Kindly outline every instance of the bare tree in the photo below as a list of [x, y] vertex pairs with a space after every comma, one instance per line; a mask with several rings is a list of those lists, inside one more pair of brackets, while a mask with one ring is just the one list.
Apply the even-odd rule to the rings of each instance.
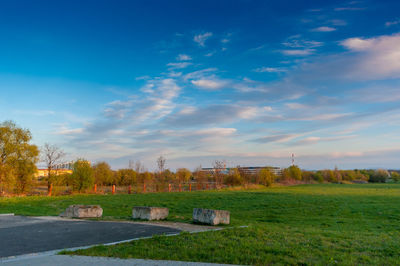
[[136, 160], [135, 166], [135, 170], [138, 174], [141, 173], [145, 172], [146, 170], [144, 164], [143, 164], [138, 160], [137, 162]]
[[51, 194], [51, 189], [55, 174], [54, 175], [54, 170], [55, 170], [58, 164], [62, 163], [62, 161], [66, 154], [65, 153], [62, 149], [55, 145], [52, 145], [48, 143], [45, 143], [41, 150], [42, 156], [42, 160], [46, 165], [48, 172], [47, 180], [48, 184], [48, 192], [50, 196]]
[[226, 162], [224, 161], [216, 160], [213, 162], [214, 174], [215, 181], [217, 185], [221, 185], [223, 181], [223, 175], [222, 171], [226, 169]]
[[160, 174], [164, 172], [165, 168], [166, 159], [161, 155], [157, 160], [158, 169]]
[[202, 171], [202, 167], [201, 165], [199, 166], [194, 170], [193, 175], [195, 179], [198, 184], [202, 184], [206, 182], [207, 181], [207, 177], [206, 172]]
[[134, 161], [135, 160], [129, 160], [129, 164], [128, 168], [133, 170], [134, 168], [134, 164], [135, 166]]

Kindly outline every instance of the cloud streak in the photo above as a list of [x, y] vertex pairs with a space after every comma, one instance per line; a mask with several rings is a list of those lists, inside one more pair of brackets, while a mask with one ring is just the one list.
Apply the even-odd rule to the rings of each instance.
[[196, 35], [194, 36], [193, 41], [197, 43], [199, 46], [204, 47], [205, 45], [206, 40], [213, 36], [212, 32], [204, 32], [206, 33]]

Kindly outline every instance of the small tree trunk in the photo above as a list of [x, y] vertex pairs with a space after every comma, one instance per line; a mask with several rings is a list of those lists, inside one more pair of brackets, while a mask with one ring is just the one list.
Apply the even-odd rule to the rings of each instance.
[[52, 196], [52, 191], [53, 185], [50, 183], [48, 183], [48, 196]]

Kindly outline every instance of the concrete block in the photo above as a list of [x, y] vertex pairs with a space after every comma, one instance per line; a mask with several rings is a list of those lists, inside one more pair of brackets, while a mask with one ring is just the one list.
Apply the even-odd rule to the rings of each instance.
[[135, 206], [137, 207], [133, 207], [132, 213], [132, 217], [135, 219], [150, 220], [159, 220], [166, 219], [169, 213], [169, 208], [155, 207]]
[[230, 213], [229, 211], [221, 210], [214, 210], [208, 209], [194, 208], [193, 211], [193, 221], [196, 223], [200, 223], [213, 225], [224, 224], [229, 224], [230, 222]]
[[103, 209], [98, 205], [70, 205], [66, 210], [66, 211], [59, 215], [62, 217], [73, 218], [97, 218], [102, 217], [103, 211]]

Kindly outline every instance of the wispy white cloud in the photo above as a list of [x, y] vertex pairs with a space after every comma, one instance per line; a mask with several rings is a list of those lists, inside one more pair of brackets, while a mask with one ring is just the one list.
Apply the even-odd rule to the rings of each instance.
[[281, 50], [281, 51], [284, 55], [295, 56], [305, 56], [310, 55], [315, 52], [315, 49], [287, 49], [285, 50]]
[[347, 135], [343, 136], [327, 137], [321, 137], [313, 136], [304, 138], [293, 143], [293, 145], [311, 145], [323, 142], [330, 142], [339, 141], [356, 138], [358, 136], [356, 135]]
[[151, 78], [150, 76], [146, 75], [142, 76], [140, 76], [135, 78], [135, 80], [147, 80]]
[[60, 126], [56, 128], [54, 134], [59, 135], [67, 136], [70, 135], [76, 135], [82, 133], [84, 129], [82, 128], [70, 128], [65, 125], [60, 125]]
[[314, 8], [316, 9], [309, 9], [306, 11], [311, 12], [320, 12], [324, 9], [318, 8]]
[[124, 118], [126, 114], [130, 109], [133, 103], [133, 101], [121, 101], [117, 100], [119, 101], [114, 101], [110, 103], [107, 104], [106, 107], [103, 112], [106, 117], [120, 119]]
[[262, 72], [275, 73], [280, 73], [289, 71], [285, 68], [277, 67], [262, 67], [254, 69], [255, 72]]
[[335, 26], [346, 26], [347, 24], [348, 23], [344, 20], [340, 19], [334, 19], [330, 20], [327, 22]]
[[168, 63], [167, 66], [169, 66], [169, 69], [182, 69], [187, 67], [193, 64], [189, 62], [178, 62], [176, 63]]
[[254, 139], [253, 141], [259, 143], [273, 143], [271, 142], [280, 143], [285, 143], [290, 141], [299, 136], [296, 134], [281, 134], [279, 135], [271, 135]]
[[359, 89], [352, 91], [352, 100], [370, 103], [381, 103], [400, 102], [400, 84], [389, 86], [387, 85], [375, 86]]
[[212, 32], [206, 32], [206, 33], [195, 35], [193, 39], [194, 41], [195, 42], [200, 46], [204, 47], [205, 45], [205, 41], [211, 37], [213, 36]]
[[227, 83], [226, 81], [213, 79], [200, 79], [198, 80], [192, 80], [191, 83], [196, 86], [203, 89], [212, 90], [217, 90], [223, 88]]
[[320, 55], [317, 60], [311, 60], [301, 65], [288, 74], [289, 78], [300, 82], [313, 83], [330, 80], [364, 81], [371, 80], [395, 79], [400, 77], [400, 34], [395, 34], [391, 35], [385, 35], [369, 38], [356, 37], [346, 39], [338, 43], [347, 51], [331, 55]]
[[190, 55], [185, 54], [179, 54], [176, 59], [176, 60], [181, 61], [188, 61], [193, 59], [189, 56]]
[[301, 35], [295, 35], [287, 38], [282, 44], [283, 45], [290, 48], [307, 48], [307, 49], [319, 47], [324, 45], [324, 43], [322, 42], [304, 39]]
[[52, 116], [56, 114], [56, 112], [51, 110], [15, 110], [12, 112], [18, 115], [36, 116]]
[[215, 51], [211, 51], [213, 52], [209, 52], [204, 55], [204, 56], [209, 57], [213, 56], [215, 53]]
[[364, 7], [338, 7], [333, 9], [335, 10], [333, 11], [359, 11], [367, 9]]
[[229, 123], [237, 121], [241, 119], [251, 119], [255, 116], [259, 109], [251, 106], [242, 106], [234, 104], [212, 104], [214, 105], [203, 106], [195, 109], [188, 113], [174, 113], [164, 120], [165, 125], [170, 126], [189, 127], [194, 126], [215, 125], [225, 123]]
[[285, 103], [285, 107], [286, 106], [290, 109], [296, 110], [303, 109], [307, 109], [311, 107], [304, 104], [298, 103]]
[[392, 21], [387, 21], [385, 24], [386, 27], [388, 27], [400, 24], [400, 19]]
[[327, 26], [322, 26], [315, 28], [310, 31], [319, 32], [329, 32], [336, 31], [336, 28]]

